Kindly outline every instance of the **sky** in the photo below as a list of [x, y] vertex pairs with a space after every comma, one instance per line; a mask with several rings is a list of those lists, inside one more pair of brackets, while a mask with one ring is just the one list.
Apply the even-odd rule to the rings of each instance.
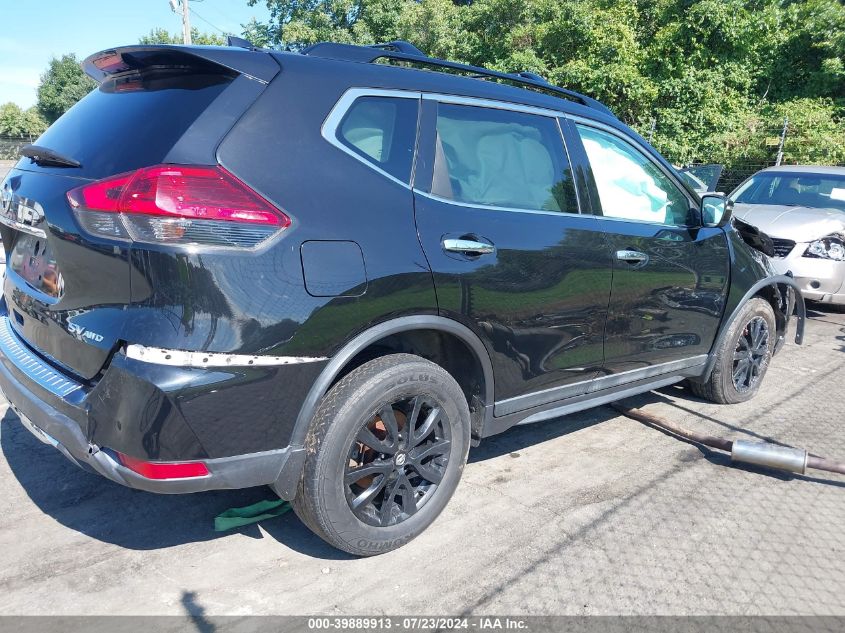
[[[12, 101], [24, 108], [35, 105], [38, 81], [52, 57], [74, 52], [80, 61], [91, 54], [110, 47], [135, 43], [152, 29], [160, 27], [181, 34], [181, 17], [171, 11], [168, 0], [0, 0], [0, 104]], [[192, 26], [211, 33], [231, 32], [239, 36], [242, 25], [254, 17], [265, 22], [269, 16], [265, 2], [249, 8], [246, 0], [190, 0]]]

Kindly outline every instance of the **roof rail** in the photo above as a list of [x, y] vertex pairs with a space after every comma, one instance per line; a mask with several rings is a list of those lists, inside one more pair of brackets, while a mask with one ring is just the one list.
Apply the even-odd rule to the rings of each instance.
[[464, 72], [475, 78], [492, 78], [535, 88], [577, 102], [611, 116], [616, 117], [609, 109], [597, 100], [572, 90], [553, 85], [537, 74], [526, 71], [515, 73], [506, 73], [427, 56], [411, 44], [403, 41], [394, 41], [370, 46], [361, 46], [328, 42], [321, 42], [302, 49], [301, 53], [306, 55], [334, 59], [370, 63], [382, 58], [403, 61]]
[[369, 48], [381, 49], [388, 51], [393, 51], [420, 56], [425, 56], [425, 54], [418, 48], [406, 41], [395, 40], [386, 43], [370, 45]]
[[523, 78], [541, 82], [545, 84], [550, 83], [544, 78], [536, 73], [528, 71], [522, 71], [515, 73], [515, 74]]

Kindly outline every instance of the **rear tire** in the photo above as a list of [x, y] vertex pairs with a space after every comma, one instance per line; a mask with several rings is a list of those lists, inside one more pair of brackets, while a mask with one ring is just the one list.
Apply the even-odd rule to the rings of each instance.
[[416, 356], [405, 354], [392, 354], [368, 362], [343, 377], [323, 398], [314, 416], [306, 440], [306, 463], [292, 507], [304, 524], [331, 545], [354, 555], [369, 556], [393, 550], [415, 538], [436, 519], [456, 489], [466, 461], [470, 437], [470, 416], [464, 393], [449, 373], [435, 364]]
[[725, 337], [715, 352], [715, 362], [709, 379], [703, 383], [689, 382], [691, 389], [697, 396], [719, 404], [734, 404], [749, 400], [756, 395], [765, 375], [773, 353], [777, 335], [775, 317], [772, 306], [764, 299], [756, 297], [748, 301], [731, 324]]

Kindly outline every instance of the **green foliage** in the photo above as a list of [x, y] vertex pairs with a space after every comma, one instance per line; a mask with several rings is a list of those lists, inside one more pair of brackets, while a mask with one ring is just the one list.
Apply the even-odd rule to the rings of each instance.
[[6, 136], [18, 138], [35, 138], [41, 134], [47, 127], [47, 123], [35, 107], [24, 110], [14, 103], [9, 102], [0, 106], [0, 136]]
[[830, 99], [800, 98], [767, 106], [762, 114], [778, 125], [784, 118], [788, 118], [788, 141], [784, 147], [784, 160], [788, 163], [831, 164], [845, 164], [845, 117], [837, 114], [837, 110]]
[[529, 70], [540, 73], [554, 83], [585, 92], [603, 101], [623, 120], [648, 137], [673, 162], [720, 161], [730, 166], [745, 161], [772, 162], [776, 152], [773, 142], [788, 115], [790, 123], [785, 150], [785, 161], [845, 163], [845, 3], [837, 0], [249, 0], [249, 4], [266, 3], [271, 17], [267, 24], [254, 21], [245, 26], [245, 35], [257, 44], [299, 48], [320, 41], [368, 43], [407, 39], [429, 54], [506, 71]]
[[842, 66], [845, 61], [845, 7], [840, 0], [804, 0], [785, 3], [782, 19], [781, 61], [772, 69], [772, 92], [775, 97], [789, 98], [795, 96], [803, 97], [826, 96], [840, 99], [845, 98], [845, 73]]
[[84, 74], [75, 55], [69, 54], [61, 57], [52, 59], [46, 71], [41, 77], [41, 81], [37, 91], [38, 101], [37, 107], [42, 116], [51, 124], [96, 86], [95, 82]]
[[26, 133], [23, 110], [14, 103], [9, 102], [0, 106], [0, 135], [15, 137], [23, 137]]
[[254, 45], [258, 47], [265, 48], [278, 44], [275, 28], [269, 24], [259, 22], [253, 17], [248, 24], [243, 25], [243, 36]]
[[24, 111], [25, 133], [34, 138], [39, 136], [46, 130], [49, 125], [36, 106], [33, 106]]
[[[157, 28], [150, 31], [149, 34], [140, 38], [139, 43], [147, 45], [160, 44], [182, 44], [182, 33], [172, 33], [165, 29], [161, 28]], [[226, 44], [226, 37], [214, 33], [200, 32], [195, 26], [191, 31], [192, 44], [199, 45], [217, 45], [221, 46]]]

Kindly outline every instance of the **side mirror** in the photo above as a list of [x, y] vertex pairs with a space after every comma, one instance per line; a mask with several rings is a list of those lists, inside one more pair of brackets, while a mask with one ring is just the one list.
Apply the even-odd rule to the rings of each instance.
[[728, 224], [732, 216], [733, 204], [724, 194], [710, 192], [701, 195], [701, 205], [702, 225], [708, 227], [722, 227]]

